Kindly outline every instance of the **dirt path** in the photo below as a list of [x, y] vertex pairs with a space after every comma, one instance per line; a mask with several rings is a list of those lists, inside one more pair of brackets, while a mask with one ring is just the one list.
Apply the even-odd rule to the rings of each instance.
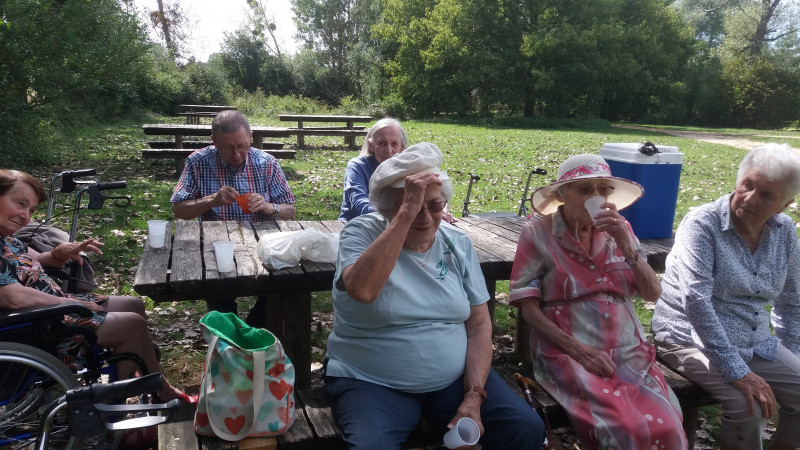
[[[678, 137], [693, 139], [709, 143], [725, 145], [746, 150], [750, 150], [765, 143], [743, 138], [737, 135], [709, 132], [682, 130], [676, 130], [628, 125], [614, 125], [615, 127], [638, 130], [654, 132], [666, 134]], [[766, 135], [757, 135], [757, 137], [765, 137], [778, 139], [797, 138], [795, 137]]]

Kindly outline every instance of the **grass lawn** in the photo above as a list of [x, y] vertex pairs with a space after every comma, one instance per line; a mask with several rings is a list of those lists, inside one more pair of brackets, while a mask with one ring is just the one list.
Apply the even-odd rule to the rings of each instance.
[[[482, 177], [472, 189], [470, 211], [474, 213], [494, 211], [517, 211], [528, 173], [535, 167], [547, 169], [548, 175], [532, 179], [531, 189], [554, 180], [558, 165], [569, 156], [580, 153], [595, 153], [606, 142], [645, 142], [676, 146], [685, 154], [674, 226], [691, 207], [711, 201], [732, 190], [737, 166], [745, 151], [722, 145], [699, 143], [693, 140], [628, 129], [615, 128], [599, 122], [569, 124], [575, 128], [538, 128], [539, 123], [518, 119], [477, 119], [460, 121], [408, 121], [404, 123], [411, 143], [429, 141], [438, 145], [444, 154], [443, 169], [449, 173], [454, 185], [454, 196], [449, 207], [458, 217], [472, 172]], [[140, 153], [148, 141], [139, 128], [142, 123], [178, 121], [182, 118], [147, 117], [140, 119], [76, 130], [52, 164], [16, 168], [12, 162], [4, 161], [3, 166], [29, 171], [45, 182], [63, 169], [96, 168], [103, 182], [126, 180], [129, 187], [123, 191], [133, 199], [129, 207], [119, 208], [108, 203], [100, 210], [81, 210], [78, 239], [95, 236], [105, 241], [104, 255], [93, 258], [101, 293], [134, 294], [132, 283], [145, 238], [147, 219], [173, 219], [169, 199], [176, 180], [170, 160], [141, 160]], [[341, 201], [342, 178], [346, 162], [358, 152], [343, 150], [341, 138], [308, 137], [306, 142], [314, 147], [310, 150], [298, 150], [297, 159], [280, 161], [297, 198], [297, 218], [306, 220], [337, 218]], [[148, 300], [154, 333], [165, 351], [167, 376], [179, 387], [198, 385], [204, 352], [197, 320], [205, 311], [204, 302], [183, 302], [154, 304]], [[314, 295], [314, 361], [321, 361], [330, 324], [330, 294], [325, 292]], [[501, 334], [514, 334], [514, 312], [501, 304], [496, 314]], [[276, 120], [253, 115], [253, 125], [282, 125]], [[649, 327], [651, 311], [639, 303], [638, 308], [642, 321]], [[74, 198], [65, 195], [57, 202], [57, 211], [67, 209]], [[763, 130], [735, 130], [736, 134], [748, 137], [766, 134]], [[69, 230], [69, 213], [54, 220], [57, 225]], [[793, 204], [787, 212], [798, 222], [797, 204]], [[295, 146], [295, 138], [286, 138], [287, 149]], [[768, 134], [784, 135], [797, 133], [778, 130]], [[508, 288], [507, 283], [500, 283], [501, 296]]]

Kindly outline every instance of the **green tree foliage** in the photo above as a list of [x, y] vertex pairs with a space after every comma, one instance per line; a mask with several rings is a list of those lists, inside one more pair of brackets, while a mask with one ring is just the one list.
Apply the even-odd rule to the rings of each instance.
[[[6, 0], [0, 3], [0, 117], [4, 118], [0, 130], [0, 148], [14, 142], [14, 147], [5, 150], [19, 152], [19, 157], [34, 158], [48, 150], [56, 138], [53, 125], [89, 117], [110, 118], [136, 108], [150, 106], [142, 101], [141, 95], [145, 87], [154, 88], [148, 74], [148, 46], [143, 31], [135, 19], [120, 9], [115, 0], [65, 1], [39, 0]], [[23, 141], [29, 146], [19, 146]]]

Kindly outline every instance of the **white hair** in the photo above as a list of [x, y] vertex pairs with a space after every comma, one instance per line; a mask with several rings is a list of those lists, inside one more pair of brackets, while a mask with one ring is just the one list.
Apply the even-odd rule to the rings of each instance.
[[408, 145], [408, 141], [406, 132], [398, 120], [394, 118], [388, 117], [379, 120], [370, 128], [362, 146], [359, 156], [369, 156], [373, 154], [369, 146], [377, 132], [385, 128], [393, 126], [397, 128], [400, 132], [401, 138], [401, 150], [406, 148]]
[[[397, 191], [401, 192], [405, 189], [399, 188], [387, 188], [382, 190], [375, 195], [370, 195], [370, 202], [373, 207], [385, 217], [389, 217], [393, 215], [397, 207], [395, 203], [395, 198]], [[453, 195], [453, 188], [450, 178], [442, 180], [441, 192], [448, 204]]]
[[756, 171], [772, 182], [784, 184], [786, 197], [783, 201], [788, 201], [796, 197], [800, 191], [800, 156], [787, 144], [768, 143], [758, 147], [747, 153], [739, 165], [737, 176], [737, 184], [749, 171]]

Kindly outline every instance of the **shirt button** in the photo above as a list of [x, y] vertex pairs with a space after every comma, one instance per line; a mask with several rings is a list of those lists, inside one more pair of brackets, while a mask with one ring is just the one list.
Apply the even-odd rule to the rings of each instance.
[[755, 312], [755, 315], [758, 316], [759, 314], [759, 312]]
[[753, 272], [753, 275], [756, 276], [757, 276], [757, 272]]
[[601, 316], [605, 319], [608, 319], [610, 316], [611, 315], [607, 312], [606, 312]]
[[604, 280], [602, 278], [598, 278], [597, 280], [596, 278], [596, 283], [600, 283]]
[[756, 331], [757, 328], [756, 327], [752, 327], [752, 331]]
[[574, 258], [575, 257], [575, 253], [570, 252], [572, 253], [569, 254], [571, 258]]
[[593, 264], [589, 266], [590, 270], [595, 270], [596, 268], [597, 267]]

